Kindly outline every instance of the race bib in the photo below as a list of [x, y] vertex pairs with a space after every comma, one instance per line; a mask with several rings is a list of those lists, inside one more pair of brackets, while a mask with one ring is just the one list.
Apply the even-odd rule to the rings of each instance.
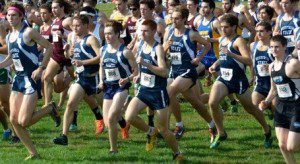
[[121, 79], [121, 78], [118, 68], [115, 68], [111, 69], [105, 69], [106, 80], [109, 81], [115, 81]]
[[49, 35], [42, 35], [43, 38], [48, 40], [50, 37]]
[[172, 52], [171, 54], [170, 52], [171, 61], [172, 65], [181, 65], [182, 64], [181, 57], [181, 53], [179, 52]]
[[141, 85], [151, 88], [153, 88], [155, 84], [155, 75], [150, 75], [145, 73], [141, 73], [141, 82], [140, 80], [141, 84]]
[[276, 85], [277, 89], [278, 95], [280, 98], [285, 98], [292, 97], [293, 95], [290, 88], [289, 84], [279, 84], [281, 85]]
[[17, 71], [24, 71], [24, 67], [23, 67], [21, 62], [20, 59], [12, 59], [15, 67], [16, 72]]
[[125, 30], [121, 33], [120, 38], [125, 38], [126, 36], [126, 30]]
[[258, 75], [262, 77], [270, 76], [268, 69], [268, 64], [261, 64], [257, 65], [257, 67]]
[[79, 66], [81, 67], [76, 67], [76, 72], [78, 73], [82, 73], [84, 70], [84, 66]]
[[287, 42], [287, 47], [295, 47], [295, 40], [293, 35], [288, 35], [290, 36], [285, 36], [286, 40], [287, 38], [288, 44]]
[[59, 42], [59, 38], [57, 34], [53, 34], [53, 42]]
[[233, 69], [224, 68], [220, 68], [221, 74], [221, 76], [224, 80], [229, 81], [232, 79], [233, 73]]

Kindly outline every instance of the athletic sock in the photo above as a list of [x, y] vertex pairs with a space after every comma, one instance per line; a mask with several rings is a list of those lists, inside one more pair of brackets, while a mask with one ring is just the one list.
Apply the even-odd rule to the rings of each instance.
[[119, 124], [121, 128], [125, 128], [126, 126], [126, 122], [124, 118], [122, 117], [121, 116], [121, 120], [118, 121]]
[[209, 128], [211, 128], [211, 129], [215, 127], [215, 124], [213, 120], [210, 121], [212, 122], [207, 123]]
[[77, 125], [77, 123], [78, 111], [74, 111], [74, 115], [73, 119], [72, 124]]
[[148, 131], [147, 134], [152, 135], [153, 135], [154, 131], [155, 128], [150, 126]]
[[148, 115], [148, 125], [152, 127], [154, 127], [154, 115]]
[[176, 126], [183, 127], [183, 123], [181, 122], [176, 122]]
[[103, 118], [103, 117], [98, 107], [94, 108], [96, 109], [92, 109], [93, 114], [94, 113], [96, 120], [102, 120]]

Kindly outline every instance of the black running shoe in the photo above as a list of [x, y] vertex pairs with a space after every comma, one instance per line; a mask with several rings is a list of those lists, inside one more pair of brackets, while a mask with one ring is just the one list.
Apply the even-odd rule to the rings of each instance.
[[68, 145], [68, 140], [67, 136], [63, 135], [62, 135], [54, 139], [53, 140], [54, 144], [61, 145]]

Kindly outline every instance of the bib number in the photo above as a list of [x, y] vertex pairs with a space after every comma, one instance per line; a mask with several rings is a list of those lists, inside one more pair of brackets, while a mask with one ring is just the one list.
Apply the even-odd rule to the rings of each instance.
[[114, 68], [112, 69], [105, 69], [105, 73], [107, 81], [116, 81], [120, 79], [121, 79], [121, 78], [118, 68]]
[[295, 47], [295, 40], [293, 35], [288, 35], [290, 36], [285, 36], [288, 42], [287, 45], [287, 47]]
[[224, 80], [229, 81], [232, 79], [233, 73], [233, 69], [224, 68], [220, 68], [221, 74], [221, 76]]
[[279, 84], [281, 85], [276, 85], [278, 94], [280, 98], [285, 98], [292, 97], [293, 95], [290, 88], [289, 84]]
[[268, 64], [259, 64], [258, 66], [257, 64], [257, 69], [259, 76], [263, 77], [270, 76], [269, 73], [268, 68]]
[[21, 71], [19, 72], [24, 71], [24, 67], [23, 67], [21, 62], [20, 59], [12, 59], [15, 67], [16, 72], [17, 71]]
[[151, 88], [153, 88], [155, 84], [155, 75], [150, 75], [145, 73], [141, 73], [141, 85]]
[[48, 40], [50, 37], [49, 35], [42, 35], [43, 38]]
[[172, 65], [181, 65], [182, 64], [181, 57], [181, 53], [177, 52], [173, 53], [175, 52], [171, 53], [170, 52], [171, 61]]

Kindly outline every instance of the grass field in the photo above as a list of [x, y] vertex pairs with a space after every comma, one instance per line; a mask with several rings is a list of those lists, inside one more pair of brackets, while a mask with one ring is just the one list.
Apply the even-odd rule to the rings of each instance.
[[[69, 133], [69, 146], [57, 146], [52, 143], [52, 139], [60, 134], [61, 127], [55, 129], [53, 121], [49, 118], [45, 118], [30, 128], [31, 136], [42, 158], [41, 160], [33, 161], [30, 163], [94, 163], [98, 162], [115, 163], [133, 162], [146, 163], [168, 163], [172, 161], [172, 154], [163, 140], [158, 140], [153, 151], [149, 152], [145, 152], [145, 134], [133, 128], [130, 129], [130, 140], [122, 140], [120, 134], [118, 145], [119, 149], [119, 153], [113, 156], [108, 155], [109, 147], [108, 135], [106, 131], [98, 139], [94, 135], [94, 128], [93, 126], [94, 118], [91, 111], [85, 103], [81, 103], [79, 107], [79, 131], [74, 133]], [[183, 103], [181, 107], [186, 130], [184, 137], [179, 141], [180, 149], [184, 154], [186, 159], [186, 163], [284, 163], [283, 159], [278, 148], [276, 139], [271, 149], [265, 149], [263, 146], [263, 135], [262, 130], [258, 124], [251, 116], [240, 109], [238, 114], [233, 115], [229, 112], [225, 114], [225, 120], [224, 124], [228, 134], [228, 138], [218, 149], [214, 150], [209, 149], [209, 136], [206, 123], [202, 120], [189, 104]], [[23, 159], [28, 155], [27, 151], [21, 143], [15, 144], [10, 144], [6, 141], [0, 141], [0, 163], [24, 163]], [[111, 5], [106, 4], [100, 8], [107, 13], [110, 11]], [[55, 101], [58, 102], [58, 96], [54, 95]], [[171, 127], [174, 127], [174, 121], [172, 117], [172, 123]], [[300, 154], [298, 153], [297, 158], [300, 162]], [[268, 120], [269, 124], [273, 125], [272, 121]], [[144, 113], [141, 117], [146, 118]], [[38, 106], [41, 106], [41, 101]]]

